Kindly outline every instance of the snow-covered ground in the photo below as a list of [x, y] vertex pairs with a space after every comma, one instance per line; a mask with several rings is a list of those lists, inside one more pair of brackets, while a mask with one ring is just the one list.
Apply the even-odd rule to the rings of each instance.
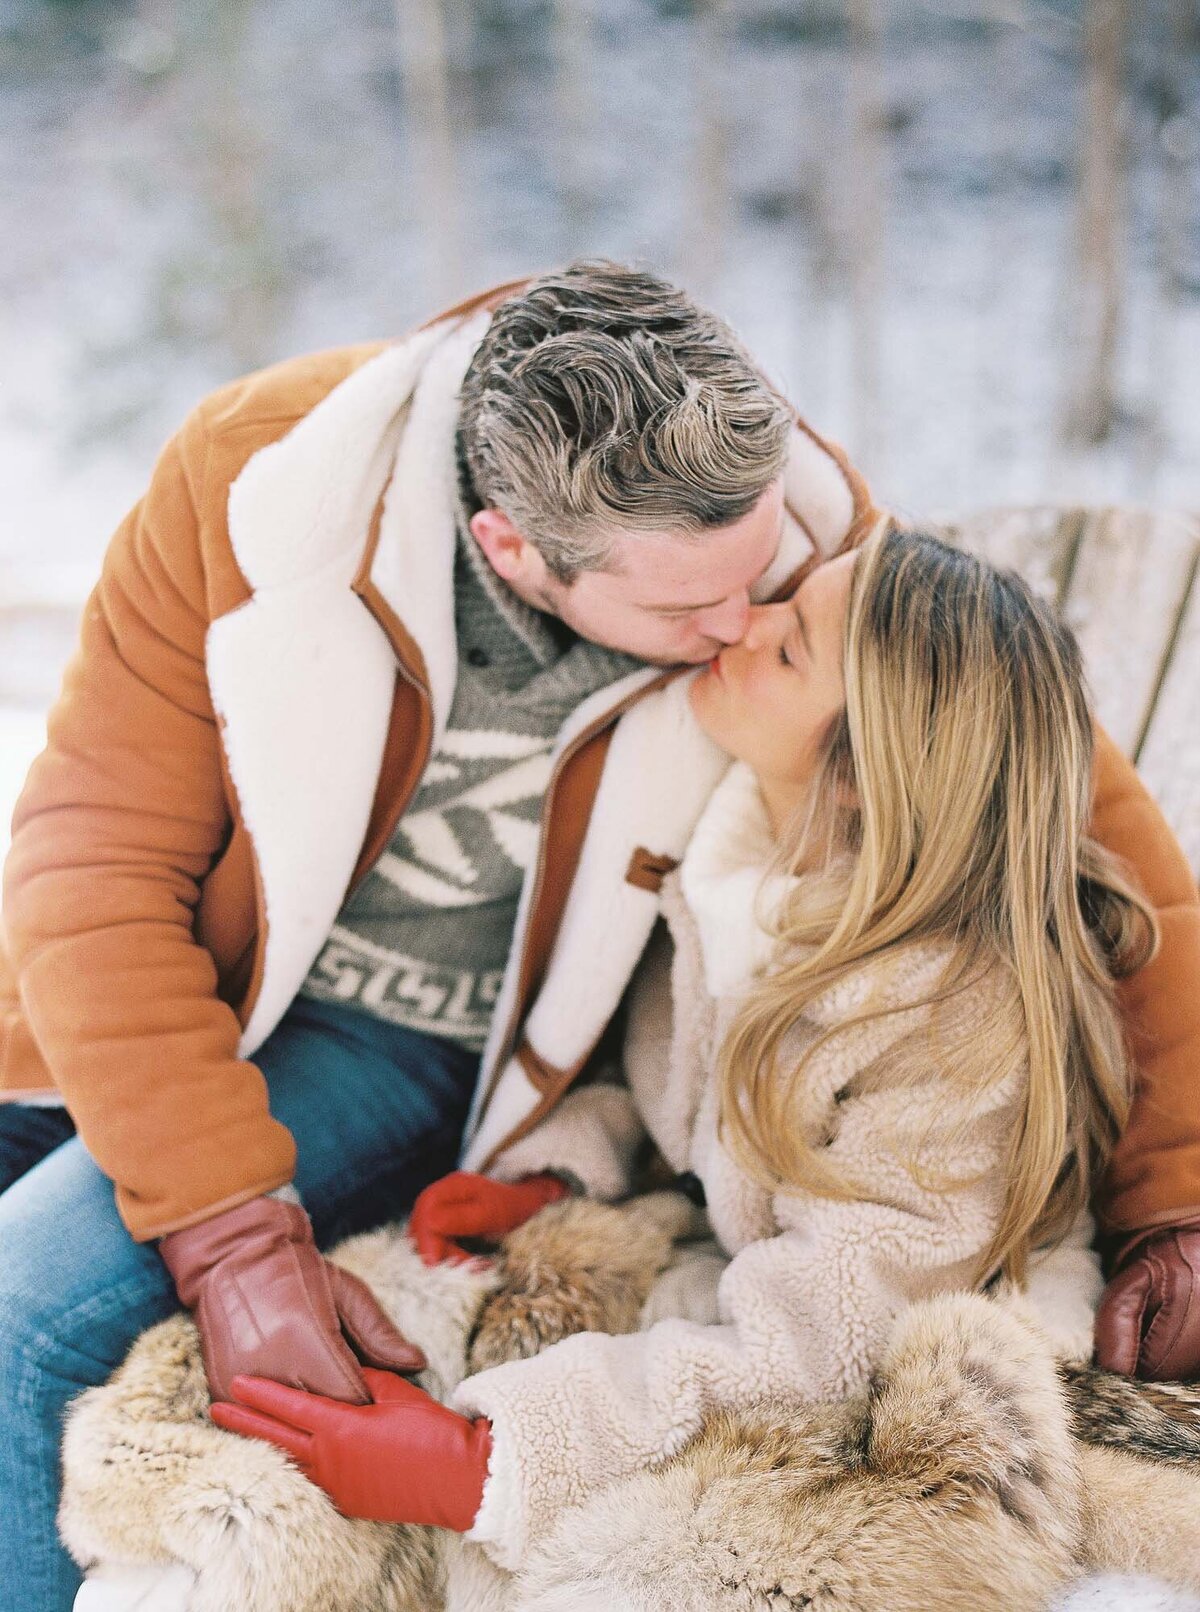
[[45, 742], [45, 723], [40, 713], [26, 710], [0, 708], [0, 859], [7, 853], [12, 808], [19, 793], [30, 764]]

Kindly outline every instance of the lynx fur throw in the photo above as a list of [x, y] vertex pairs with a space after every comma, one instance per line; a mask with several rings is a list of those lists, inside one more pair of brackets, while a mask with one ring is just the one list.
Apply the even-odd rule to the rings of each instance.
[[[443, 1532], [347, 1520], [272, 1447], [222, 1433], [206, 1419], [208, 1400], [193, 1324], [181, 1315], [146, 1332], [111, 1381], [74, 1402], [65, 1437], [61, 1534], [82, 1566], [133, 1575], [157, 1568], [175, 1591], [126, 1604], [197, 1612], [537, 1612], [847, 1612], [1041, 1612], [1082, 1571], [1145, 1572], [1200, 1591], [1200, 1390], [1156, 1388], [1057, 1363], [1019, 1308], [972, 1295], [923, 1301], [898, 1321], [888, 1355], [864, 1397], [828, 1406], [769, 1404], [749, 1413], [715, 1415], [675, 1458], [568, 1511], [520, 1576], [502, 1574], [479, 1548]], [[402, 1330], [428, 1354], [422, 1385], [443, 1398], [466, 1372], [532, 1353], [577, 1330], [633, 1331], [656, 1278], [669, 1271], [679, 1241], [697, 1233], [696, 1212], [680, 1195], [660, 1192], [618, 1207], [575, 1200], [552, 1206], [507, 1239], [493, 1271], [423, 1266], [397, 1226], [346, 1241], [334, 1257], [367, 1280]]]

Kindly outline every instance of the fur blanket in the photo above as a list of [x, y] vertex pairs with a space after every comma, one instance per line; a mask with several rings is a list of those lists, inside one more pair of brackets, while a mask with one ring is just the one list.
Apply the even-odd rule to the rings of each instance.
[[[1153, 1387], [1057, 1363], [1019, 1308], [971, 1295], [916, 1304], [897, 1324], [887, 1356], [864, 1396], [827, 1405], [769, 1403], [748, 1414], [716, 1415], [673, 1459], [562, 1514], [550, 1538], [516, 1577], [501, 1573], [480, 1548], [446, 1532], [348, 1520], [273, 1447], [220, 1432], [211, 1423], [195, 1328], [181, 1315], [147, 1331], [108, 1384], [83, 1394], [71, 1408], [65, 1438], [61, 1532], [77, 1562], [103, 1572], [157, 1569], [185, 1612], [467, 1612], [791, 1612], [960, 1612], [1039, 1612], [1082, 1571], [1147, 1572], [1200, 1591], [1200, 1390]], [[576, 1330], [633, 1331], [656, 1279], [669, 1271], [679, 1241], [698, 1234], [697, 1213], [679, 1194], [659, 1193], [616, 1207], [575, 1199], [548, 1208], [507, 1239], [492, 1271], [423, 1266], [398, 1227], [347, 1240], [334, 1257], [369, 1282], [401, 1329], [428, 1353], [422, 1385], [444, 1398], [465, 1373], [534, 1353]], [[168, 1593], [136, 1604], [165, 1608]]]

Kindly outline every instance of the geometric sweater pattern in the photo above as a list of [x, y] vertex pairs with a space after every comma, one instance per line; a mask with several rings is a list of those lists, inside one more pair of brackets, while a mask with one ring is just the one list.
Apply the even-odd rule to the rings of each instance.
[[388, 846], [344, 904], [299, 994], [342, 1004], [419, 1032], [445, 1038], [477, 1053], [483, 1049], [512, 940], [523, 879], [536, 854], [542, 808], [558, 729], [582, 700], [639, 665], [629, 656], [595, 645], [520, 601], [497, 577], [467, 530], [460, 530], [455, 576], [458, 675], [446, 732]]

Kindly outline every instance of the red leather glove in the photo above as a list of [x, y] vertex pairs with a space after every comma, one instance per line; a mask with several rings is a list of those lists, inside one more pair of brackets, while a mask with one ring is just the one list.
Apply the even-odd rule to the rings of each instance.
[[303, 1393], [260, 1378], [237, 1377], [233, 1384], [234, 1404], [213, 1404], [211, 1419], [225, 1430], [269, 1441], [289, 1455], [310, 1480], [325, 1490], [343, 1515], [385, 1522], [433, 1525], [465, 1533], [472, 1525], [480, 1507], [491, 1449], [491, 1424], [483, 1418], [472, 1421], [446, 1408], [417, 1386], [389, 1373], [369, 1370], [365, 1375], [375, 1403], [354, 1407], [324, 1397]]
[[456, 1171], [432, 1183], [417, 1196], [408, 1223], [408, 1231], [424, 1263], [431, 1266], [446, 1261], [459, 1264], [471, 1257], [452, 1239], [467, 1236], [496, 1240], [520, 1226], [546, 1205], [570, 1195], [571, 1189], [561, 1178], [549, 1173], [528, 1176], [511, 1185], [478, 1174]]
[[1103, 1368], [1148, 1380], [1192, 1381], [1200, 1378], [1200, 1216], [1179, 1225], [1161, 1229], [1134, 1241], [1123, 1252], [1103, 1296], [1096, 1320], [1096, 1361]]
[[420, 1370], [427, 1364], [424, 1354], [397, 1331], [363, 1282], [324, 1259], [315, 1246], [309, 1217], [299, 1205], [262, 1196], [159, 1240], [159, 1250], [173, 1277], [181, 1303], [192, 1310], [200, 1333], [204, 1365], [213, 1399], [226, 1399], [236, 1373], [255, 1374], [365, 1405], [371, 1398], [365, 1378], [343, 1332], [367, 1363], [400, 1371]]

